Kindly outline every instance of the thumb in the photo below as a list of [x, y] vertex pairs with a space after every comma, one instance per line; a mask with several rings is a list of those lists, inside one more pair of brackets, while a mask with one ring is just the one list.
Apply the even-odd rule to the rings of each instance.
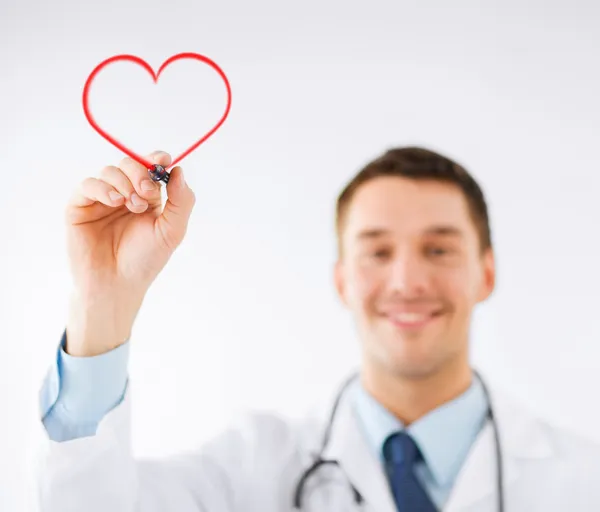
[[166, 187], [167, 193], [167, 200], [162, 213], [157, 220], [160, 232], [169, 248], [173, 250], [181, 243], [186, 233], [189, 219], [196, 199], [194, 193], [185, 181], [182, 168], [178, 166], [171, 170], [169, 181]]

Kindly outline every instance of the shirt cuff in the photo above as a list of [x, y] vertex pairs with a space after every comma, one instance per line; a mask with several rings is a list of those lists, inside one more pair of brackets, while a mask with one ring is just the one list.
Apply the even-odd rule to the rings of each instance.
[[75, 357], [65, 353], [66, 332], [65, 328], [57, 353], [56, 360], [49, 372], [41, 392], [40, 402], [42, 419], [52, 409], [65, 421], [71, 424], [92, 424], [100, 422], [105, 415], [122, 401], [128, 381], [129, 341], [110, 351], [97, 356], [87, 357]]

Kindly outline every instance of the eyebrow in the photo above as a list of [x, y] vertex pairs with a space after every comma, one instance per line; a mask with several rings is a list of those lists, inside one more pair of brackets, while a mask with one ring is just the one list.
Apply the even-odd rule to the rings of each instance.
[[[452, 237], [463, 237], [463, 232], [455, 226], [449, 225], [436, 225], [428, 228], [425, 232], [426, 235], [451, 236]], [[360, 240], [367, 240], [380, 238], [391, 234], [390, 230], [382, 228], [371, 228], [362, 230], [357, 234], [356, 238]]]
[[373, 228], [369, 229], [365, 229], [360, 231], [355, 237], [360, 240], [365, 240], [378, 238], [382, 237], [391, 233], [389, 230], [380, 228]]
[[434, 226], [426, 230], [426, 234], [440, 235], [445, 236], [460, 237], [464, 237], [463, 231], [456, 227], [451, 225], [440, 225], [438, 226]]

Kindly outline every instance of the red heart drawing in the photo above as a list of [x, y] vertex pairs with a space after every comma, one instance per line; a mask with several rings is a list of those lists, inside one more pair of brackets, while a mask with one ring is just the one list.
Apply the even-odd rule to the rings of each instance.
[[83, 93], [83, 107], [87, 120], [96, 131], [109, 142], [135, 160], [149, 169], [153, 167], [154, 163], [147, 160], [129, 149], [101, 128], [97, 124], [90, 111], [88, 97], [90, 88], [93, 81], [97, 74], [106, 66], [111, 63], [118, 61], [131, 61], [141, 66], [150, 73], [156, 84], [162, 71], [170, 64], [175, 61], [182, 59], [194, 59], [205, 63], [209, 65], [218, 72], [224, 82], [227, 89], [227, 104], [225, 112], [219, 121], [215, 126], [181, 154], [174, 159], [168, 169], [172, 168], [185, 157], [193, 151], [218, 130], [228, 116], [231, 105], [231, 89], [227, 77], [221, 68], [213, 61], [207, 57], [194, 53], [181, 53], [173, 56], [168, 59], [162, 64], [157, 73], [141, 58], [131, 55], [118, 55], [107, 59], [99, 64], [92, 72], [89, 76], [86, 82]]

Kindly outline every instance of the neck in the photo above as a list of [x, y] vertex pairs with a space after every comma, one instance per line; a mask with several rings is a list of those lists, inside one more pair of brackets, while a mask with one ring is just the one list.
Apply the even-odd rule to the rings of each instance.
[[405, 425], [409, 425], [433, 410], [454, 399], [466, 391], [472, 383], [473, 373], [468, 362], [461, 362], [444, 368], [425, 376], [413, 377], [404, 376], [379, 367], [365, 365], [362, 370], [361, 375], [362, 384], [371, 395]]

